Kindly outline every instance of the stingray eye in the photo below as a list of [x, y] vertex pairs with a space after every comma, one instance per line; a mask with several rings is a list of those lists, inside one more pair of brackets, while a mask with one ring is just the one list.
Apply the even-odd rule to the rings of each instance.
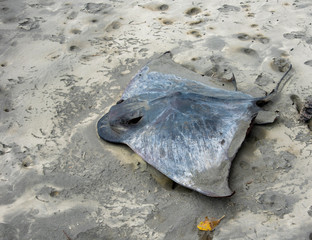
[[127, 128], [133, 126], [134, 126], [140, 122], [140, 120], [144, 117], [140, 115], [134, 115], [132, 116], [126, 116], [122, 118], [119, 119], [118, 124], [119, 128]]
[[144, 116], [138, 116], [140, 117], [133, 118], [127, 121], [127, 124], [130, 125], [134, 125], [138, 123], [142, 118]]
[[144, 113], [144, 107], [142, 107], [137, 103], [125, 102], [120, 105], [116, 105], [112, 107], [108, 114], [109, 119], [108, 121], [111, 128], [115, 131], [121, 133], [131, 129], [139, 125], [140, 122], [143, 117]]
[[117, 103], [117, 105], [125, 101], [123, 99], [119, 99], [121, 100], [117, 101], [116, 105]]
[[123, 116], [120, 120], [121, 125], [126, 126], [133, 126], [139, 123], [143, 116], [143, 114], [141, 110], [139, 108], [138, 110], [131, 112]]

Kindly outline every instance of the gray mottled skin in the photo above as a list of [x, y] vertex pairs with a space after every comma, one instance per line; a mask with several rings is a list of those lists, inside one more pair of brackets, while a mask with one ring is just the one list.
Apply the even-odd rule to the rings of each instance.
[[193, 189], [206, 195], [218, 197], [231, 195], [232, 191], [228, 188], [228, 178], [231, 162], [242, 143], [246, 135], [248, 128], [260, 109], [256, 104], [256, 99], [249, 95], [236, 91], [229, 91], [211, 87], [201, 83], [181, 78], [171, 74], [164, 74], [157, 72], [149, 72], [149, 67], [145, 65], [132, 80], [123, 94], [121, 100], [104, 116], [98, 121], [98, 132], [101, 138], [107, 141], [126, 144], [142, 157], [146, 161], [174, 181], [186, 187]]

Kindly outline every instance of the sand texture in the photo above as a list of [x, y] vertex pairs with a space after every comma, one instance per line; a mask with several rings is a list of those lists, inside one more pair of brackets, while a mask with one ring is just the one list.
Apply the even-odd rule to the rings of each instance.
[[[91, 240], [110, 239], [131, 240], [150, 239], [157, 240], [188, 239], [312, 239], [312, 176], [311, 171], [312, 135], [307, 125], [301, 121], [293, 99], [300, 99], [303, 103], [312, 93], [312, 4], [311, 0], [271, 1], [196, 1], [177, 0], [163, 1], [152, 1], [114, 0], [108, 1], [0, 0], [0, 227], [0, 240], [29, 239]], [[237, 192], [230, 198], [211, 198], [174, 184], [145, 162], [126, 146], [114, 145], [100, 140], [96, 132], [96, 122], [118, 101], [131, 78], [145, 63], [167, 51], [171, 51], [173, 60], [194, 74], [208, 78], [219, 87], [232, 88], [227, 81], [234, 72], [239, 90], [257, 97], [271, 92], [291, 62], [293, 66], [291, 77], [277, 98], [264, 109], [275, 113], [278, 117], [274, 123], [254, 126], [235, 158], [229, 179], [231, 189]], [[205, 216], [218, 218], [226, 216], [212, 233], [200, 232], [196, 226]], [[171, 70], [163, 65], [164, 72]], [[271, 117], [263, 114], [264, 120]]]

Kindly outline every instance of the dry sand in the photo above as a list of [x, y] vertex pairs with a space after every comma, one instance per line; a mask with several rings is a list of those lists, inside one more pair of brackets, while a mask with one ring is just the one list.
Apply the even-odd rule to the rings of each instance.
[[[303, 100], [311, 94], [312, 54], [312, 4], [311, 0], [279, 1], [196, 1], [176, 0], [159, 2], [147, 1], [103, 1], [1, 0], [0, 5], [0, 133], [0, 239], [189, 239], [312, 239], [312, 216], [311, 133], [305, 124], [298, 121], [299, 116], [290, 98], [293, 93]], [[113, 145], [102, 141], [96, 136], [96, 122], [119, 98], [135, 72], [151, 58], [168, 50], [172, 51], [174, 61], [195, 72], [212, 77], [217, 81], [234, 72], [240, 89], [248, 93], [268, 93], [283, 74], [285, 63], [292, 62], [294, 70], [291, 79], [284, 88], [278, 99], [268, 106], [268, 110], [278, 111], [279, 117], [276, 123], [254, 127], [234, 160], [230, 179], [230, 187], [237, 192], [231, 197], [222, 199], [210, 198], [179, 186], [172, 189], [172, 182], [148, 165], [127, 147]], [[213, 233], [200, 233], [195, 226], [207, 216], [217, 218], [226, 215]]]

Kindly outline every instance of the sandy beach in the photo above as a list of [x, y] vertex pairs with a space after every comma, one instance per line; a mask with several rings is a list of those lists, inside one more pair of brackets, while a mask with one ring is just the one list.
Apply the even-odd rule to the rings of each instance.
[[[300, 99], [303, 103], [312, 95], [312, 4], [311, 0], [273, 1], [188, 1], [184, 0], [156, 1], [112, 0], [108, 1], [0, 0], [0, 240], [27, 239], [93, 240], [112, 239], [135, 240], [210, 239], [218, 240], [235, 239], [312, 239], [312, 178], [311, 171], [312, 135], [307, 125], [301, 121], [293, 99]], [[175, 184], [148, 164], [127, 146], [108, 143], [99, 138], [96, 129], [97, 122], [120, 98], [127, 85], [140, 68], [167, 51], [171, 51], [173, 61], [191, 72], [210, 80], [221, 88], [231, 88], [224, 80], [235, 74], [238, 90], [255, 96], [263, 96], [271, 91], [291, 63], [293, 67], [289, 79], [278, 96], [264, 108], [276, 114], [278, 118], [273, 123], [254, 126], [244, 142], [233, 162], [229, 179], [230, 187], [236, 194], [227, 198], [212, 198]], [[223, 219], [213, 232], [205, 232], [197, 230], [197, 224], [207, 217], [219, 218], [224, 215]]]

